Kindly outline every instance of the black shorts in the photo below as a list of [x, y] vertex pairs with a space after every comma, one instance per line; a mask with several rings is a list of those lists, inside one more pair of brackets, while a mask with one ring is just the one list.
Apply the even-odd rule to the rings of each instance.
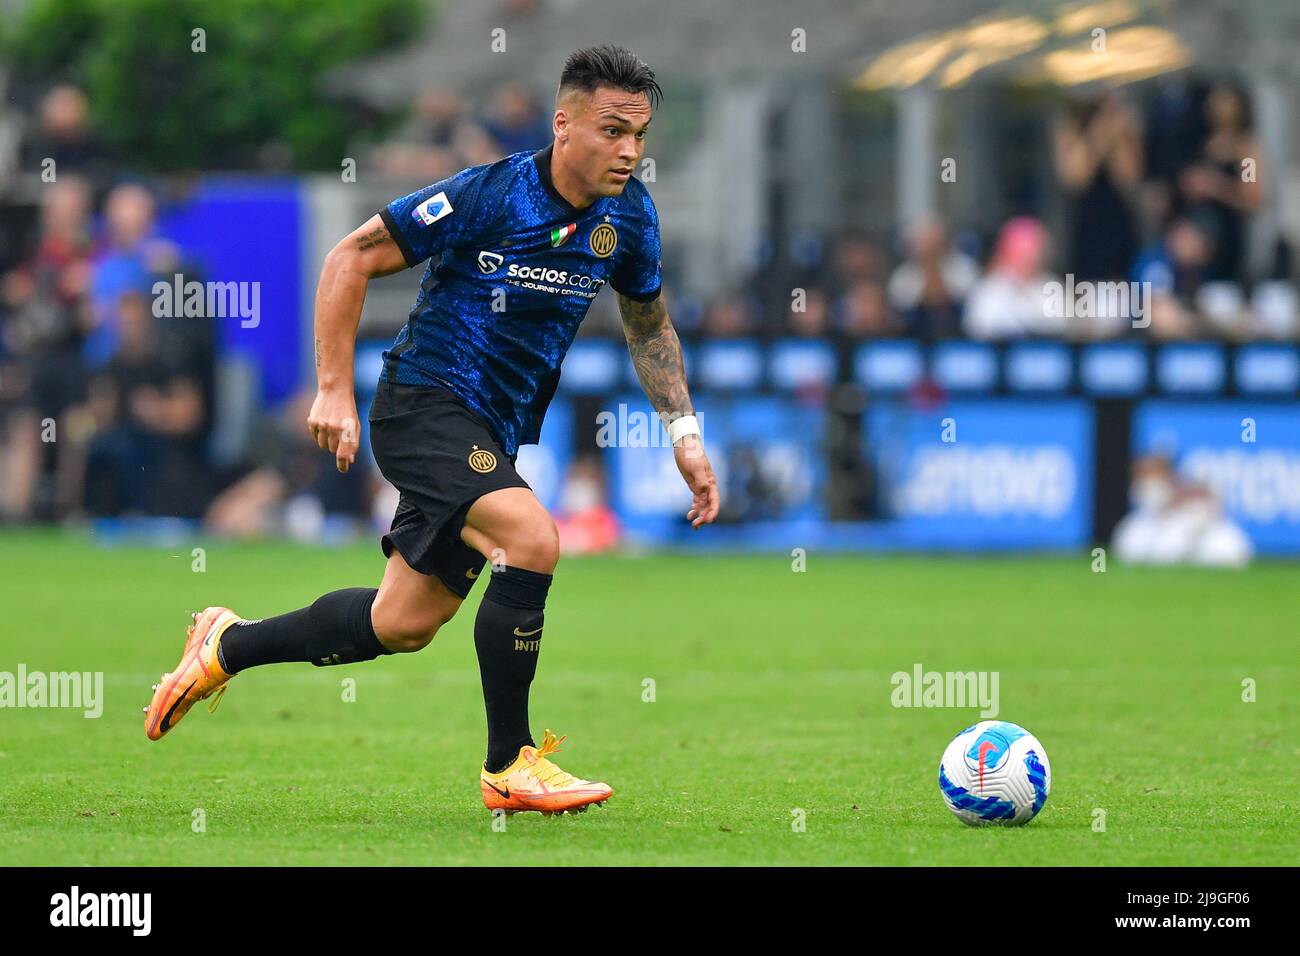
[[411, 568], [423, 574], [436, 576], [453, 592], [464, 599], [488, 559], [460, 539], [466, 513], [478, 497], [502, 488], [530, 487], [514, 469], [515, 456], [505, 456], [487, 423], [464, 405], [458, 396], [443, 388], [394, 384], [381, 379], [369, 416], [371, 445], [380, 472], [401, 494], [390, 530], [380, 541], [386, 558], [396, 549]]

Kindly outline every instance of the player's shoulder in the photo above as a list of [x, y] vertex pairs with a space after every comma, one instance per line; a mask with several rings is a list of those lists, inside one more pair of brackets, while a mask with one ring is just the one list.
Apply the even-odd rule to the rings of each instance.
[[498, 187], [513, 180], [518, 172], [517, 153], [497, 160], [467, 167], [452, 176], [451, 180], [462, 186], [472, 185], [479, 188], [488, 187]]
[[462, 189], [472, 190], [476, 198], [488, 197], [500, 205], [504, 205], [507, 196], [515, 190], [528, 188], [527, 171], [533, 163], [533, 152], [527, 150], [507, 155], [495, 161], [468, 167], [454, 177]]
[[649, 191], [643, 182], [635, 176], [631, 176], [628, 180], [619, 198], [619, 202], [627, 213], [637, 218], [657, 223], [657, 212]]
[[497, 160], [466, 167], [445, 180], [426, 189], [442, 191], [438, 194], [447, 197], [450, 203], [455, 205], [464, 219], [465, 228], [484, 227], [493, 222], [507, 205], [507, 197], [517, 186], [523, 166], [520, 158], [529, 154], [510, 154]]
[[640, 212], [648, 208], [654, 210], [654, 200], [650, 198], [650, 190], [646, 190], [646, 184], [636, 177], [628, 177], [628, 182], [623, 188], [623, 195], [618, 196], [622, 203], [627, 204], [628, 208]]

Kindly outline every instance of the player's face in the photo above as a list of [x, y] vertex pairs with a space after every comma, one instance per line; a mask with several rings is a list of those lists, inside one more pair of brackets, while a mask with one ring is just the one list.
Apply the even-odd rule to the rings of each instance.
[[647, 94], [601, 86], [591, 95], [576, 97], [560, 135], [567, 134], [568, 154], [573, 168], [594, 196], [619, 196], [641, 160], [651, 115]]

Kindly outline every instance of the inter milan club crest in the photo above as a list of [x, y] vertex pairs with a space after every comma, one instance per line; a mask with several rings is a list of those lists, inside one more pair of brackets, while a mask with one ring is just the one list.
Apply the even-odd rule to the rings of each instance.
[[571, 222], [564, 226], [553, 229], [551, 233], [551, 244], [553, 248], [557, 248], [563, 245], [576, 231], [576, 223]]
[[589, 239], [589, 248], [594, 255], [600, 258], [608, 258], [614, 251], [618, 242], [618, 238], [615, 228], [606, 222], [598, 225], [591, 233]]
[[476, 444], [468, 458], [468, 462], [471, 468], [477, 472], [482, 473], [488, 473], [494, 470], [497, 464], [496, 457], [491, 451], [479, 449]]

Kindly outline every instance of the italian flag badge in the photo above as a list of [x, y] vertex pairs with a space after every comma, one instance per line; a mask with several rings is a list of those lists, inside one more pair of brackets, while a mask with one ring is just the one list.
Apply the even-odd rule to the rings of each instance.
[[551, 233], [551, 244], [553, 248], [557, 248], [565, 243], [569, 237], [573, 235], [576, 230], [576, 223], [570, 223], [565, 226], [553, 229]]

